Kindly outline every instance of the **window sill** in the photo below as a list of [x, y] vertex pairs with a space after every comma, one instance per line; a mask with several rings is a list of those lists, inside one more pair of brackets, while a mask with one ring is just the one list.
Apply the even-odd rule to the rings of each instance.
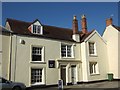
[[98, 55], [94, 54], [89, 54], [90, 57], [98, 57]]
[[46, 64], [46, 62], [42, 61], [32, 61], [29, 63], [38, 64]]
[[74, 59], [74, 57], [61, 57], [61, 59]]
[[46, 85], [43, 83], [34, 83], [36, 84], [31, 84], [31, 86], [40, 85]]
[[90, 74], [90, 76], [92, 76], [101, 75], [99, 73], [97, 74]]

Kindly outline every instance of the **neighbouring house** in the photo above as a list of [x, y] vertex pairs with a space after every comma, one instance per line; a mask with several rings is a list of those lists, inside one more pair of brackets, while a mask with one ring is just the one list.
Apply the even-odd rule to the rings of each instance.
[[106, 20], [106, 26], [105, 30], [103, 34], [103, 37], [107, 44], [107, 50], [108, 62], [109, 68], [108, 72], [111, 73], [115, 74], [114, 75], [114, 78], [117, 79], [119, 78], [120, 80], [120, 69], [119, 71], [120, 67], [120, 27], [115, 25], [113, 25], [112, 20], [113, 22], [112, 18], [110, 18]]
[[[58, 82], [58, 80], [62, 79], [64, 85], [75, 84], [83, 82], [87, 82], [103, 80], [107, 80], [107, 75], [108, 73], [112, 73], [116, 75], [117, 77], [118, 69], [115, 63], [113, 65], [112, 57], [111, 59], [112, 54], [109, 53], [109, 47], [110, 49], [108, 42], [107, 33], [110, 30], [106, 30], [113, 27], [111, 26], [107, 26], [105, 31], [103, 37], [95, 30], [90, 30], [92, 31], [87, 30], [87, 21], [85, 16], [84, 14], [81, 18], [81, 24], [82, 28], [80, 31], [78, 28], [78, 21], [75, 15], [72, 22], [72, 29], [58, 27], [54, 26], [50, 26], [42, 24], [38, 19], [32, 22], [26, 22], [18, 20], [7, 18], [5, 28], [8, 30], [2, 34], [2, 48], [0, 51], [1, 54], [2, 52], [2, 76], [10, 80], [22, 82], [26, 84], [26, 86], [39, 85], [56, 85]], [[117, 49], [113, 51], [117, 53], [117, 54], [114, 54], [116, 64], [118, 61], [118, 59], [116, 55], [118, 55], [117, 51]], [[116, 30], [116, 34], [118, 31], [120, 30]], [[119, 77], [115, 78], [119, 80]], [[112, 44], [113, 45], [113, 49], [114, 49], [114, 45]], [[1, 31], [3, 32], [3, 28]], [[112, 28], [111, 30], [112, 33]], [[115, 42], [110, 42], [113, 43]]]
[[10, 55], [11, 49], [10, 51], [11, 47], [10, 48], [11, 44], [11, 31], [5, 29], [4, 27], [0, 26], [0, 42], [3, 42], [1, 43], [0, 44], [0, 76], [4, 76], [4, 78], [9, 78], [9, 75], [10, 71], [9, 73], [10, 67], [9, 66], [11, 65], [8, 65], [10, 61]]

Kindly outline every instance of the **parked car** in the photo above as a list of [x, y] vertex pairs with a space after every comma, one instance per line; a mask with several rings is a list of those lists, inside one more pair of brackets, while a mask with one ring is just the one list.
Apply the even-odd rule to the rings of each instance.
[[26, 88], [26, 86], [22, 83], [15, 82], [7, 80], [4, 78], [0, 77], [0, 88], [3, 88], [0, 90], [25, 90]]

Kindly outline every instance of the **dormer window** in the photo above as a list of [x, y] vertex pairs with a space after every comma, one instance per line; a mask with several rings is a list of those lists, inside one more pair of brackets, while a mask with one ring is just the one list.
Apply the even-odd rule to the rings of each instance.
[[41, 26], [39, 25], [33, 25], [33, 34], [42, 34], [41, 30]]
[[37, 18], [28, 28], [29, 31], [34, 34], [43, 35], [43, 27], [39, 20]]
[[42, 34], [42, 27], [39, 25], [33, 25], [33, 34]]

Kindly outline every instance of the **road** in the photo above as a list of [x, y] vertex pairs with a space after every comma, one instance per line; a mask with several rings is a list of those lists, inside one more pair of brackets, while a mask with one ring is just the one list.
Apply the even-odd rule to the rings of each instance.
[[[120, 80], [119, 82], [117, 81], [106, 81], [97, 83], [83, 84], [72, 85], [68, 86], [64, 86], [64, 89], [62, 90], [120, 90]], [[49, 87], [41, 88], [37, 87], [39, 88], [29, 89], [30, 90], [61, 90], [57, 88], [59, 87]]]

